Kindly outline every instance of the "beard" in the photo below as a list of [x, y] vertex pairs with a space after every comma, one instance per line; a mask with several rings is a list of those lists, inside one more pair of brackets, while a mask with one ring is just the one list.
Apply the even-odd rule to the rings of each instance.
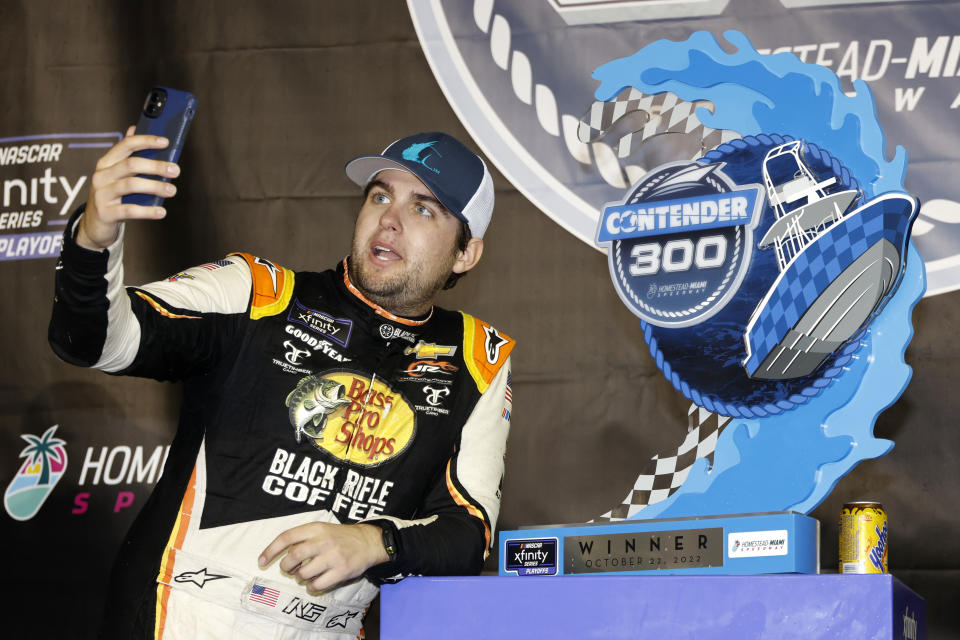
[[405, 316], [417, 315], [428, 312], [436, 296], [443, 287], [451, 272], [454, 259], [452, 255], [448, 268], [439, 270], [437, 274], [430, 275], [420, 261], [408, 262], [404, 260], [405, 269], [393, 274], [378, 273], [367, 260], [355, 258], [363, 255], [363, 248], [354, 242], [351, 256], [348, 262], [348, 274], [353, 284], [368, 299], [396, 315]]

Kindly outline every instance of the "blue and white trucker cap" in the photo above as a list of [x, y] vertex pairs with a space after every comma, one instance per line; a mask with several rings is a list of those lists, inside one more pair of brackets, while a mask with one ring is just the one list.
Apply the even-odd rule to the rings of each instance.
[[379, 155], [360, 156], [348, 162], [345, 167], [346, 174], [354, 182], [364, 188], [381, 171], [387, 169], [400, 169], [412, 173], [424, 183], [438, 200], [454, 215], [468, 224], [472, 237], [482, 238], [492, 217], [494, 194], [492, 179], [483, 160], [452, 136], [439, 132], [427, 132], [402, 138], [392, 143]]

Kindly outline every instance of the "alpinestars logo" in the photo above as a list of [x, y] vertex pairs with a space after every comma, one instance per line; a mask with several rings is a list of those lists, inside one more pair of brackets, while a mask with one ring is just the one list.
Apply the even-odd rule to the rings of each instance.
[[189, 571], [175, 576], [174, 580], [178, 583], [191, 583], [196, 585], [202, 589], [207, 582], [216, 580], [229, 578], [230, 576], [211, 573], [208, 573], [206, 567], [198, 571]]
[[433, 146], [437, 144], [437, 140], [425, 143], [414, 143], [402, 151], [401, 155], [403, 159], [418, 163], [437, 174], [441, 173], [438, 169], [429, 165], [427, 161], [435, 154], [438, 157], [442, 157], [438, 151]]
[[509, 342], [500, 335], [494, 327], [487, 325], [484, 329], [486, 335], [485, 340], [486, 360], [491, 364], [496, 364], [499, 360], [500, 351], [502, 346]]
[[265, 267], [270, 274], [274, 294], [277, 294], [277, 289], [279, 268], [268, 260], [257, 257], [254, 261], [257, 264]]

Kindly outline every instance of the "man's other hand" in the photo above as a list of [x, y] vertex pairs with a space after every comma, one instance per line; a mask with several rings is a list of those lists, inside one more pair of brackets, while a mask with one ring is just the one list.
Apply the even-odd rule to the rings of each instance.
[[377, 526], [363, 523], [355, 524], [312, 523], [292, 528], [282, 533], [264, 550], [259, 559], [259, 566], [265, 567], [286, 551], [280, 563], [280, 569], [295, 577], [312, 591], [325, 591], [360, 575], [372, 566], [385, 562], [389, 559], [382, 542], [382, 530]]
[[134, 135], [135, 128], [131, 126], [122, 140], [108, 150], [98, 162], [90, 183], [90, 190], [85, 211], [80, 223], [76, 241], [80, 246], [93, 250], [102, 250], [114, 242], [118, 236], [120, 222], [132, 219], [159, 219], [165, 216], [165, 208], [121, 203], [124, 196], [137, 193], [156, 195], [166, 198], [172, 197], [176, 192], [176, 187], [168, 182], [137, 176], [141, 174], [169, 178], [177, 177], [180, 172], [178, 165], [168, 162], [132, 156], [137, 151], [148, 149], [163, 149], [170, 143], [166, 138], [150, 135]]

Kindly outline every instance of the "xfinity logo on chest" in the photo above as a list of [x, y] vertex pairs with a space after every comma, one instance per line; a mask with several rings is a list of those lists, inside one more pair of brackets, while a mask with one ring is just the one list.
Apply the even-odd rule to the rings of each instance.
[[344, 348], [348, 345], [353, 326], [353, 322], [349, 319], [335, 318], [329, 314], [305, 307], [298, 300], [294, 300], [294, 304], [288, 313], [288, 320], [299, 324], [314, 332], [323, 335]]

